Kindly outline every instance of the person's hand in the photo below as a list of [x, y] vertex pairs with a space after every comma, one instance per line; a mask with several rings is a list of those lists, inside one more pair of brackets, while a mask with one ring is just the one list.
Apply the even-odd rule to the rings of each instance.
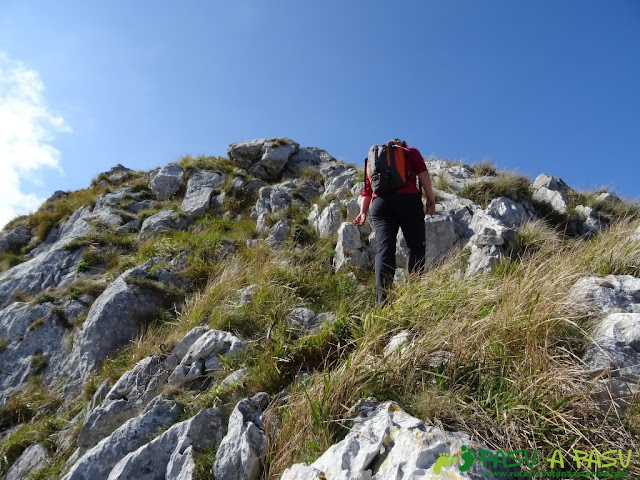
[[426, 204], [426, 213], [429, 215], [433, 215], [435, 212], [435, 207], [436, 205], [434, 200], [427, 199]]
[[362, 226], [366, 220], [367, 214], [365, 213], [361, 213], [354, 219], [353, 223], [357, 226]]

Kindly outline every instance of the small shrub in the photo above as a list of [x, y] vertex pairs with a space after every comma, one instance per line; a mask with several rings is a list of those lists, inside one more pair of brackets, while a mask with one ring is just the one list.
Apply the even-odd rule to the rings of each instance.
[[37, 376], [37, 375], [41, 374], [48, 365], [48, 361], [44, 355], [42, 351], [37, 351], [30, 359], [30, 366], [31, 372], [30, 370], [31, 375]]
[[0, 273], [5, 271], [15, 266], [28, 260], [27, 256], [17, 254], [12, 252], [5, 252], [0, 255]]
[[459, 193], [460, 196], [467, 198], [486, 208], [492, 199], [499, 197], [507, 197], [517, 201], [531, 198], [529, 188], [531, 183], [527, 177], [507, 172], [501, 172], [491, 180], [471, 182], [467, 183]]
[[314, 181], [320, 185], [324, 185], [324, 178], [322, 174], [318, 168], [311, 166], [305, 166], [301, 172], [300, 177], [304, 179]]
[[34, 319], [31, 323], [28, 328], [28, 331], [32, 331], [42, 326], [46, 323], [46, 319], [41, 317], [41, 318]]
[[7, 348], [9, 341], [7, 337], [3, 336], [1, 337], [0, 338], [0, 353], [2, 353]]
[[472, 165], [471, 167], [473, 171], [475, 177], [490, 176], [496, 176], [498, 175], [496, 166], [487, 160], [483, 160], [481, 163]]

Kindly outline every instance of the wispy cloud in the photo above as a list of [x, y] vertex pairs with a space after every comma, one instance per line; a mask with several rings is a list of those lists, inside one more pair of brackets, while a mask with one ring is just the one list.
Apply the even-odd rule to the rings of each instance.
[[38, 173], [45, 168], [51, 168], [62, 172], [60, 164], [60, 152], [50, 145], [56, 133], [72, 131], [64, 119], [52, 113], [46, 103], [43, 94], [45, 88], [37, 71], [30, 69], [21, 62], [12, 59], [6, 54], [0, 51], [0, 228], [16, 216], [28, 213], [36, 209], [45, 200], [32, 193], [25, 191], [23, 183], [27, 179], [32, 182], [38, 178]]

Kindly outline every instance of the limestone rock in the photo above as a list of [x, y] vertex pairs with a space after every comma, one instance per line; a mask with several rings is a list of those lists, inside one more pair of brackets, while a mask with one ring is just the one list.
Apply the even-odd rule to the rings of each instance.
[[254, 140], [234, 143], [229, 145], [227, 153], [229, 158], [232, 163], [245, 170], [248, 170], [253, 164], [259, 160], [262, 149], [266, 139]]
[[640, 313], [640, 279], [629, 275], [623, 275], [619, 276], [608, 276], [603, 278], [594, 276], [581, 278], [570, 290], [568, 299], [568, 303], [579, 305], [583, 305], [594, 311], [597, 315], [602, 316], [616, 309], [630, 313]]
[[52, 386], [64, 376], [63, 371], [67, 364], [69, 355], [65, 348], [65, 338], [69, 331], [69, 325], [56, 314], [52, 312], [53, 304], [45, 303], [32, 307], [27, 304], [16, 302], [0, 310], [0, 337], [6, 341], [6, 345], [0, 352], [0, 369], [3, 373], [0, 377], [0, 405], [4, 404], [13, 394], [21, 390], [28, 384], [30, 377], [39, 373], [45, 386]]
[[167, 200], [179, 192], [182, 187], [184, 180], [184, 170], [180, 165], [170, 164], [161, 168], [151, 181], [149, 187], [159, 201]]
[[426, 242], [426, 246], [425, 265], [427, 266], [436, 264], [443, 259], [446, 254], [459, 243], [459, 238], [456, 232], [455, 223], [452, 216], [439, 211], [434, 214], [425, 218]]
[[255, 293], [259, 286], [258, 284], [253, 284], [246, 287], [239, 292], [239, 296], [238, 307], [241, 307], [248, 304], [252, 302], [254, 297]]
[[337, 271], [349, 265], [354, 267], [363, 269], [368, 267], [370, 263], [369, 255], [366, 246], [361, 242], [360, 232], [356, 226], [349, 222], [343, 222], [338, 231], [338, 239], [335, 251], [334, 266], [335, 270]]
[[282, 175], [284, 169], [291, 156], [299, 150], [299, 144], [289, 139], [272, 139], [265, 142], [261, 149], [261, 158], [251, 166], [248, 171], [260, 179], [270, 181], [278, 180]]
[[3, 478], [6, 480], [22, 480], [26, 478], [30, 478], [45, 467], [50, 458], [50, 457], [46, 449], [41, 445], [36, 443], [27, 448], [11, 467]]
[[230, 416], [227, 434], [222, 441], [217, 451], [213, 471], [216, 480], [258, 480], [262, 472], [262, 464], [266, 451], [266, 440], [262, 418], [262, 413], [270, 402], [267, 393], [259, 393], [253, 397], [239, 402]]
[[321, 325], [314, 311], [305, 307], [299, 307], [292, 310], [286, 317], [286, 321], [289, 326], [300, 331], [302, 333], [311, 333], [320, 328]]
[[523, 205], [505, 197], [498, 197], [493, 199], [487, 208], [486, 213], [490, 216], [495, 218], [505, 225], [511, 228], [518, 228], [528, 222], [536, 219], [535, 214], [527, 210]]
[[205, 213], [211, 206], [211, 198], [215, 189], [221, 185], [225, 177], [221, 174], [215, 172], [205, 171], [198, 171], [190, 178], [187, 184], [187, 188], [184, 199], [181, 205], [180, 209], [186, 213], [191, 219], [195, 219]]
[[566, 213], [569, 202], [566, 195], [570, 189], [569, 187], [562, 179], [544, 174], [540, 174], [535, 180], [533, 184], [533, 193], [532, 198], [537, 201], [548, 204], [557, 212], [562, 214]]
[[609, 313], [598, 325], [592, 335], [594, 343], [588, 347], [583, 360], [588, 369], [597, 373], [606, 370], [614, 377], [640, 379], [640, 313]]
[[145, 445], [130, 453], [117, 463], [108, 476], [108, 480], [173, 480], [191, 478], [186, 472], [194, 468], [193, 448], [199, 449], [214, 448], [218, 447], [226, 432], [226, 416], [221, 408], [212, 408], [200, 412], [190, 419], [173, 426], [161, 435]]
[[272, 248], [278, 248], [282, 247], [288, 238], [291, 231], [291, 227], [288, 221], [284, 220], [280, 220], [274, 225], [270, 228], [269, 235], [266, 240], [267, 245]]
[[146, 444], [152, 436], [156, 434], [158, 430], [169, 425], [174, 422], [180, 412], [179, 405], [171, 399], [160, 395], [152, 401], [141, 415], [131, 419], [126, 422], [88, 451], [74, 464], [63, 480], [106, 479], [115, 465], [128, 454]]
[[620, 198], [614, 194], [609, 192], [604, 192], [596, 196], [596, 201], [606, 204], [616, 204], [621, 202]]
[[285, 172], [294, 177], [299, 177], [304, 169], [308, 167], [319, 170], [326, 180], [331, 177], [337, 175], [347, 168], [343, 163], [338, 161], [326, 151], [316, 147], [300, 147], [298, 152], [291, 156], [285, 167]]
[[394, 354], [401, 354], [407, 347], [409, 345], [413, 342], [415, 336], [412, 332], [404, 330], [400, 332], [392, 337], [389, 341], [385, 347], [383, 352], [385, 357]]
[[500, 251], [498, 247], [494, 245], [485, 245], [479, 246], [475, 244], [471, 246], [471, 254], [469, 258], [466, 272], [466, 276], [471, 276], [492, 271], [496, 266], [500, 264], [502, 259]]
[[597, 217], [596, 212], [593, 208], [581, 205], [577, 205], [575, 209], [579, 216], [581, 217], [582, 223], [580, 227], [580, 233], [587, 236], [592, 236], [605, 229], [606, 225]]
[[324, 209], [316, 219], [312, 217], [308, 222], [313, 226], [320, 237], [332, 237], [336, 235], [343, 221], [341, 208], [339, 202], [334, 200]]
[[331, 195], [335, 196], [339, 199], [343, 199], [352, 195], [351, 192], [358, 174], [357, 170], [350, 168], [327, 180], [325, 184], [325, 191], [322, 197], [326, 197]]
[[187, 219], [181, 216], [172, 210], [164, 210], [147, 218], [143, 221], [140, 229], [142, 233], [156, 234], [165, 231], [184, 229], [187, 225]]
[[[426, 425], [421, 421], [409, 415], [393, 402], [386, 402], [376, 407], [372, 405], [366, 405], [361, 409], [345, 439], [329, 448], [320, 458], [310, 465], [297, 464], [283, 472], [282, 480], [309, 480], [321, 478], [350, 480], [379, 479], [445, 478], [473, 479], [478, 480], [490, 477], [491, 472], [484, 468], [481, 462], [474, 462], [470, 470], [463, 472], [458, 469], [457, 457], [463, 445], [472, 450], [484, 447], [471, 439], [467, 434], [458, 432], [446, 432], [435, 427]], [[434, 473], [436, 463], [443, 453], [456, 459], [452, 462], [439, 463], [440, 473]]]
[[0, 232], [0, 254], [9, 251], [18, 252], [23, 247], [27, 245], [31, 239], [31, 230], [25, 225], [19, 225], [11, 230]]

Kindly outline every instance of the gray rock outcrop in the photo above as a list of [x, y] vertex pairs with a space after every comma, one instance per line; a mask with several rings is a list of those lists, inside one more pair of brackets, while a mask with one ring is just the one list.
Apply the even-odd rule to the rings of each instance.
[[180, 165], [170, 164], [161, 168], [155, 175], [150, 183], [149, 187], [159, 201], [167, 200], [179, 192], [183, 185], [184, 181], [184, 170]]
[[162, 428], [172, 424], [176, 419], [180, 411], [179, 405], [170, 398], [159, 396], [151, 402], [142, 414], [127, 421], [83, 455], [63, 478], [63, 480], [82, 480], [86, 479], [101, 480], [108, 478], [109, 474], [116, 464], [128, 454], [143, 446]]
[[562, 179], [545, 174], [540, 174], [535, 180], [532, 187], [533, 191], [532, 198], [536, 201], [547, 204], [552, 207], [555, 211], [561, 214], [566, 213], [569, 205], [569, 201], [567, 197], [570, 188]]
[[[469, 479], [480, 480], [493, 475], [481, 462], [474, 462], [469, 470], [465, 472], [459, 471], [458, 464], [461, 447], [476, 450], [484, 447], [470, 438], [467, 434], [458, 432], [446, 432], [435, 427], [426, 425], [418, 419], [409, 415], [393, 402], [386, 402], [377, 406], [365, 401], [345, 439], [329, 448], [323, 455], [310, 465], [297, 464], [284, 471], [281, 480], [314, 480], [318, 478], [331, 478], [347, 480], [381, 479], [446, 478]], [[443, 455], [447, 458], [446, 462], [438, 461]], [[503, 478], [510, 478], [506, 471]], [[438, 467], [438, 473], [433, 472]]]
[[267, 445], [262, 418], [262, 413], [266, 408], [270, 400], [266, 393], [260, 393], [250, 398], [240, 401], [236, 406], [229, 419], [228, 430], [217, 451], [213, 471], [216, 480], [257, 480], [261, 474]]
[[0, 233], [0, 254], [8, 251], [12, 251], [16, 252], [28, 244], [32, 237], [30, 229], [25, 225], [18, 225], [18, 226], [8, 231], [4, 231]]
[[291, 227], [288, 221], [284, 220], [280, 220], [274, 225], [270, 228], [268, 236], [266, 240], [267, 245], [272, 248], [279, 248], [283, 246], [288, 238], [291, 231]]
[[318, 214], [318, 209], [315, 205], [308, 217], [308, 222], [316, 231], [320, 237], [332, 237], [336, 235], [343, 221], [342, 211], [341, 209], [340, 202], [334, 200]]
[[362, 269], [370, 267], [370, 260], [367, 247], [362, 243], [360, 231], [354, 224], [347, 222], [343, 222], [337, 232], [338, 239], [335, 251], [334, 262], [334, 267], [336, 271], [351, 266]]
[[152, 215], [144, 220], [141, 225], [140, 231], [143, 233], [156, 234], [165, 231], [184, 229], [187, 225], [187, 219], [177, 213], [173, 210], [164, 210]]
[[224, 175], [215, 172], [205, 171], [198, 171], [188, 180], [186, 192], [182, 203], [180, 209], [187, 214], [190, 219], [194, 219], [202, 215], [211, 208], [211, 200], [214, 190], [222, 184], [224, 180]]
[[108, 480], [179, 480], [192, 479], [195, 468], [195, 462], [193, 458], [193, 450], [215, 448], [219, 446], [226, 433], [227, 417], [222, 409], [216, 408], [203, 410], [190, 419], [173, 426], [161, 435], [145, 445], [130, 453], [117, 463], [108, 476]]
[[299, 144], [290, 139], [284, 138], [278, 138], [267, 140], [256, 140], [231, 144], [228, 148], [228, 155], [230, 160], [236, 165], [247, 170], [250, 173], [263, 180], [270, 181], [274, 181], [280, 178], [290, 158], [299, 151]]
[[22, 480], [28, 478], [32, 478], [31, 476], [36, 474], [45, 467], [50, 459], [50, 456], [46, 449], [41, 445], [36, 443], [30, 446], [24, 451], [20, 457], [11, 467], [3, 478], [6, 480]]

